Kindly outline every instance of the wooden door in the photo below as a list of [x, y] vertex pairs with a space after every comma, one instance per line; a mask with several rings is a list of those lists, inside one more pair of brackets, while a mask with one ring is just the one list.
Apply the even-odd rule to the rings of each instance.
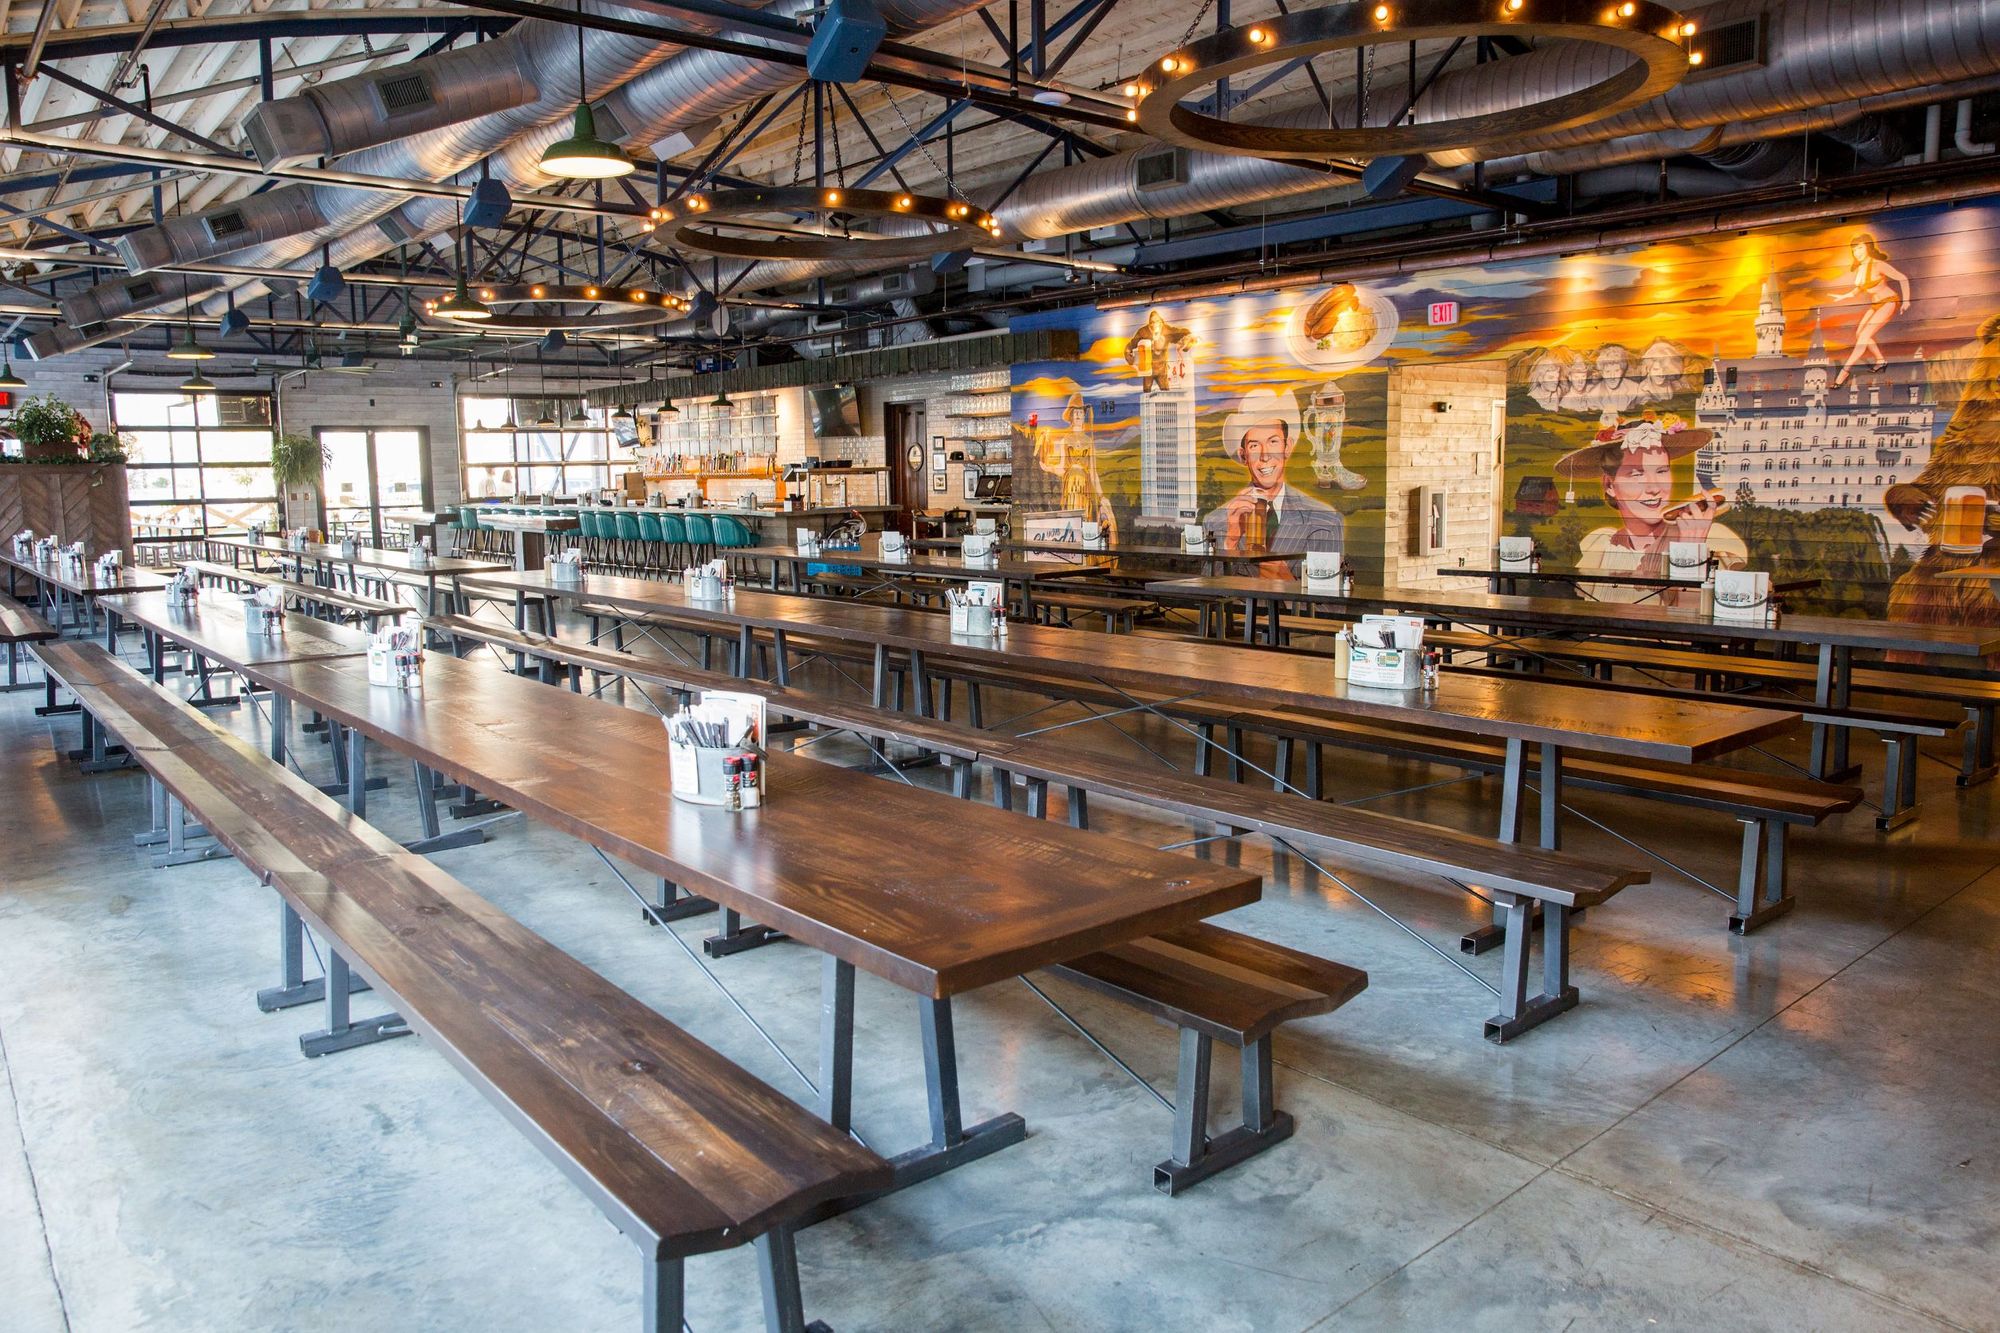
[[884, 406], [884, 434], [891, 487], [891, 501], [899, 511], [895, 517], [895, 528], [906, 534], [914, 534], [914, 521], [929, 508], [929, 461], [924, 433], [925, 421], [923, 409], [916, 405], [891, 403]]

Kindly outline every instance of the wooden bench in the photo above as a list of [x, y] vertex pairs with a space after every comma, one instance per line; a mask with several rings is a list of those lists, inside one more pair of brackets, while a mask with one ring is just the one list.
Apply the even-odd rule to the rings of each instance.
[[[754, 1242], [760, 1258], [767, 1329], [804, 1329], [792, 1228], [823, 1203], [882, 1188], [891, 1178], [889, 1164], [542, 939], [420, 857], [408, 854], [284, 768], [91, 644], [56, 644], [38, 650], [47, 668], [123, 743], [178, 805], [329, 942], [328, 1031], [301, 1040], [310, 1056], [419, 1031], [642, 1249], [647, 1333], [667, 1333], [682, 1327], [682, 1263], [690, 1256]], [[396, 1012], [357, 1024], [348, 1022], [350, 965], [396, 1004]]]
[[277, 575], [204, 561], [183, 561], [180, 567], [209, 582], [241, 587], [276, 588], [310, 614], [314, 606], [330, 613], [345, 613], [324, 617], [366, 622], [371, 629], [385, 618], [393, 620], [410, 611], [409, 607], [356, 593], [297, 581]]
[[[1480, 651], [1520, 667], [1539, 659], [1574, 662], [1587, 666], [1608, 682], [1617, 667], [1688, 674], [1697, 689], [1726, 693], [1745, 685], [1814, 689], [1818, 667], [1811, 661], [1641, 643], [1528, 637], [1497, 642], [1490, 636], [1471, 631], [1442, 631], [1440, 641], [1452, 651]], [[1968, 723], [1957, 782], [1960, 787], [1983, 783], [2000, 770], [1995, 753], [1995, 717], [2000, 708], [2000, 681], [1938, 671], [1861, 666], [1851, 672], [1855, 692], [1938, 702], [1963, 710]]]
[[[485, 624], [439, 619], [432, 626], [476, 641], [565, 663], [576, 673], [598, 669], [678, 690], [717, 688], [762, 693], [777, 714], [937, 751], [955, 764], [954, 791], [969, 797], [972, 765], [985, 762], [995, 770], [994, 800], [1011, 808], [1016, 775], [1028, 784], [1027, 813], [1043, 816], [1049, 783], [1067, 788], [1071, 822], [1085, 826], [1089, 793], [1116, 796], [1187, 818], [1335, 852], [1377, 869], [1442, 877], [1496, 905], [1512, 926], [1499, 989], [1500, 1011], [1484, 1027], [1490, 1040], [1505, 1041], [1576, 1005], [1579, 996], [1569, 981], [1570, 925], [1574, 913], [1602, 903], [1625, 887], [1649, 879], [1644, 871], [1588, 863], [1580, 858], [1307, 798], [1162, 771], [1139, 770], [1048, 739], [999, 736], [940, 718], [917, 718], [865, 704], [843, 702], [762, 681], [723, 676], [663, 660], [614, 653]], [[1541, 926], [1542, 991], [1529, 997], [1531, 936], [1537, 913]]]
[[[1284, 1022], [1333, 1011], [1361, 993], [1368, 985], [1366, 972], [1204, 922], [1096, 953], [1050, 970], [1084, 987], [1128, 1003], [1178, 1026], [1180, 1046], [1171, 1157], [1155, 1166], [1155, 1186], [1170, 1196], [1289, 1137], [1295, 1126], [1290, 1115], [1275, 1108], [1271, 1034]], [[1239, 1049], [1241, 1064], [1241, 1124], [1213, 1138], [1208, 1132], [1212, 1046], [1217, 1039]]]
[[58, 632], [41, 616], [9, 597], [0, 594], [0, 641], [5, 643], [7, 650], [7, 692], [32, 687], [33, 683], [22, 684], [19, 679], [19, 652], [21, 644], [41, 642], [58, 638]]
[[1036, 588], [1031, 597], [1036, 619], [1042, 623], [1069, 626], [1077, 616], [1101, 616], [1106, 632], [1130, 632], [1142, 615], [1157, 611], [1157, 605], [1149, 601], [1054, 589]]

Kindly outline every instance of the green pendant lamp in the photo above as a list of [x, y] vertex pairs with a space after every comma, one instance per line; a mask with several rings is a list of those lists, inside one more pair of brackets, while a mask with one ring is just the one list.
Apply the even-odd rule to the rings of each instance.
[[[562, 178], [592, 180], [616, 178], [631, 174], [637, 166], [620, 147], [599, 137], [588, 99], [584, 62], [584, 29], [580, 23], [577, 28], [579, 100], [570, 137], [550, 145], [539, 159], [543, 172]], [[578, 0], [578, 14], [582, 14], [582, 2]]]
[[11, 339], [5, 344], [0, 346], [0, 389], [8, 390], [29, 388], [28, 382], [11, 370]]
[[463, 271], [458, 274], [454, 291], [436, 305], [435, 312], [438, 317], [466, 322], [484, 321], [491, 318], [491, 310], [482, 302], [472, 296], [468, 289]]
[[183, 395], [210, 394], [218, 392], [218, 386], [197, 371], [179, 384], [179, 390]]

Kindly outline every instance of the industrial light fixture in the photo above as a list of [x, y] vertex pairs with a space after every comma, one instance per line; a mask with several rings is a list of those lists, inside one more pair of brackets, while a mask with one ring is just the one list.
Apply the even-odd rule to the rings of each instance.
[[180, 340], [171, 347], [166, 354], [169, 359], [193, 361], [203, 361], [215, 358], [215, 352], [199, 343], [191, 322], [185, 328]]
[[198, 370], [179, 384], [179, 390], [183, 395], [198, 394], [207, 394], [217, 392], [218, 386], [204, 376]]
[[733, 409], [734, 403], [728, 397], [725, 389], [719, 391], [710, 404], [711, 407], [722, 409]]
[[679, 416], [680, 410], [669, 397], [663, 397], [659, 405], [655, 410], [656, 415], [665, 416]]
[[[550, 145], [540, 159], [541, 170], [552, 175], [572, 179], [595, 180], [622, 177], [632, 173], [637, 166], [620, 147], [599, 137], [589, 103], [584, 62], [584, 29], [579, 22], [577, 29], [579, 100], [570, 137]], [[577, 11], [582, 14], [582, 0], [578, 0]]]
[[437, 304], [433, 313], [441, 318], [467, 322], [489, 321], [493, 316], [490, 308], [470, 294], [462, 270], [458, 275], [454, 291]]
[[631, 421], [635, 419], [633, 414], [625, 404], [621, 403], [611, 415], [611, 419], [617, 421]]
[[[1156, 77], [1124, 86], [1138, 100], [1132, 120], [1155, 138], [1191, 149], [1283, 161], [1321, 162], [1450, 152], [1593, 123], [1660, 96], [1684, 79], [1700, 57], [1687, 49], [1688, 23], [1680, 13], [1654, 0], [1525, 0], [1396, 0], [1392, 3], [1327, 5], [1278, 15], [1189, 42], [1151, 62]], [[1232, 119], [1200, 112], [1201, 99], [1217, 84], [1258, 70], [1295, 68], [1328, 51], [1363, 50], [1385, 42], [1457, 41], [1469, 36], [1570, 41], [1620, 52], [1629, 58], [1608, 76], [1550, 97], [1479, 114], [1347, 128], [1270, 125], [1241, 110]]]
[[[652, 211], [662, 225], [666, 244], [724, 258], [756, 260], [845, 260], [865, 264], [872, 261], [923, 258], [993, 243], [1000, 235], [1000, 223], [990, 212], [957, 198], [863, 189], [793, 186], [723, 191], [707, 197], [691, 196], [677, 209], [669, 205]], [[772, 222], [773, 214], [784, 219], [836, 210], [846, 217], [894, 220], [899, 228], [886, 232], [839, 229], [820, 233], [795, 228], [789, 221]], [[911, 218], [929, 225], [913, 230], [906, 226]]]
[[544, 429], [553, 429], [559, 424], [552, 412], [545, 403], [542, 409], [540, 415], [534, 423], [537, 428]]
[[567, 421], [571, 424], [588, 425], [589, 419], [583, 403], [580, 399]]
[[[28, 387], [28, 382], [11, 370], [11, 346], [0, 350], [0, 389], [24, 389]], [[670, 411], [670, 405], [666, 405]]]

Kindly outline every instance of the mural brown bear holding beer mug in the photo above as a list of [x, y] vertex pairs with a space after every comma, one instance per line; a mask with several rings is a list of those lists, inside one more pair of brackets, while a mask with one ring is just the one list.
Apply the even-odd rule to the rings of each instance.
[[1995, 513], [2000, 498], [2000, 316], [1981, 325], [1977, 353], [1949, 425], [1936, 440], [1926, 466], [1914, 481], [1888, 487], [1882, 500], [1891, 517], [1907, 528], [1925, 530], [1930, 542], [1914, 567], [1898, 578], [1890, 594], [1888, 613], [1890, 619], [1927, 624], [2000, 625], [2000, 605], [1985, 580], [1944, 578], [1952, 570], [2000, 560], [2000, 516]]

